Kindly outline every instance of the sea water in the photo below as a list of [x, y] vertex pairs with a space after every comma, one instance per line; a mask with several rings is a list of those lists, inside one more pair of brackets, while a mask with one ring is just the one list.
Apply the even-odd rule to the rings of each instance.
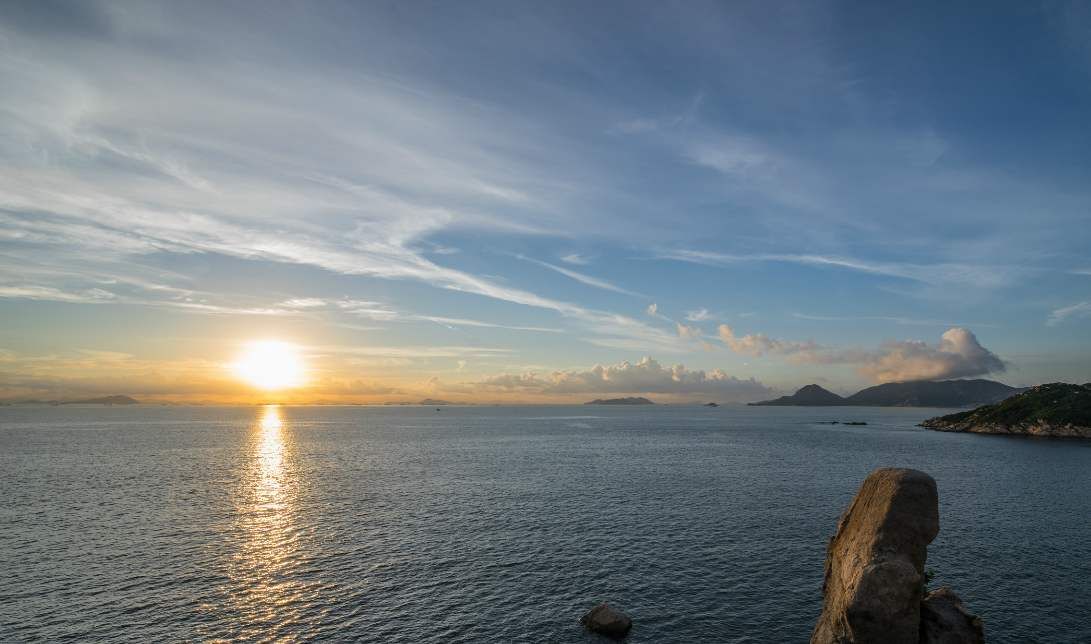
[[[1090, 642], [1091, 627], [1091, 443], [930, 432], [915, 425], [941, 409], [652, 406], [648, 407], [140, 407], [3, 407], [0, 416], [0, 641], [135, 641], [594, 642], [576, 620], [596, 603], [608, 600], [634, 617], [631, 642], [805, 642], [820, 610], [825, 545], [841, 513], [870, 469], [883, 466], [915, 467], [933, 474], [939, 485], [941, 530], [927, 554], [935, 585], [950, 585], [983, 620], [989, 642]], [[866, 421], [867, 426], [823, 425], [822, 421]]]

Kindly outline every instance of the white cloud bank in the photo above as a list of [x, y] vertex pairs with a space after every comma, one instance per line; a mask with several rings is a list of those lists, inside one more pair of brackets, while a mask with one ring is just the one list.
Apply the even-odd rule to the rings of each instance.
[[738, 336], [729, 325], [719, 325], [720, 338], [728, 348], [737, 353], [757, 357], [765, 355], [780, 355], [795, 363], [824, 364], [857, 364], [860, 374], [878, 383], [923, 380], [935, 380], [979, 376], [1006, 370], [1006, 365], [996, 354], [981, 345], [971, 330], [960, 327], [952, 327], [943, 333], [937, 346], [918, 340], [893, 341], [885, 343], [876, 350], [829, 347], [810, 341], [800, 342], [773, 338], [761, 333]]
[[650, 357], [645, 357], [634, 364], [628, 361], [609, 366], [597, 365], [587, 370], [561, 370], [542, 375], [532, 372], [520, 374], [501, 374], [470, 385], [479, 392], [504, 392], [528, 394], [632, 394], [715, 395], [719, 400], [745, 402], [770, 394], [769, 388], [753, 378], [741, 379], [730, 375], [719, 369], [709, 371], [689, 369], [682, 364], [666, 367]]
[[861, 366], [860, 371], [878, 382], [893, 382], [917, 380], [935, 380], [976, 376], [1005, 371], [1006, 367], [1003, 361], [995, 354], [981, 345], [971, 330], [955, 326], [944, 333], [938, 346], [933, 346], [921, 341], [907, 341], [887, 343], [868, 363]]

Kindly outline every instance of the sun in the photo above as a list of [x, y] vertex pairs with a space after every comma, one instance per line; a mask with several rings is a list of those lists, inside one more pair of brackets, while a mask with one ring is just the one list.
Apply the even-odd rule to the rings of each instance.
[[273, 340], [248, 342], [243, 352], [231, 366], [235, 374], [242, 380], [254, 387], [266, 390], [278, 390], [300, 386], [305, 382], [304, 365], [297, 347], [289, 343]]

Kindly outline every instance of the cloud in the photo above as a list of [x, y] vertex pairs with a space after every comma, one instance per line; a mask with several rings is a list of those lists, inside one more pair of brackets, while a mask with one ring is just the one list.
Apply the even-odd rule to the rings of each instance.
[[754, 379], [738, 379], [717, 368], [710, 371], [688, 369], [682, 364], [666, 367], [650, 357], [644, 357], [635, 364], [627, 361], [607, 366], [597, 365], [587, 370], [559, 370], [542, 376], [534, 372], [518, 374], [500, 374], [472, 384], [479, 391], [550, 395], [616, 393], [638, 394], [715, 395], [726, 401], [743, 401], [752, 400], [769, 392], [767, 387]]
[[1010, 285], [1027, 272], [1026, 268], [1010, 264], [1000, 265], [975, 265], [956, 263], [940, 263], [918, 264], [898, 262], [879, 262], [843, 256], [810, 254], [774, 253], [730, 254], [686, 249], [677, 249], [657, 252], [657, 258], [711, 266], [726, 266], [734, 264], [771, 262], [778, 263], [787, 263], [824, 268], [835, 268], [875, 275], [898, 278], [936, 286], [966, 286], [985, 289], [999, 288]]
[[563, 333], [562, 329], [546, 327], [513, 325], [509, 325], [478, 320], [471, 319], [421, 315], [410, 315], [407, 319], [426, 321], [434, 322], [441, 325], [453, 327], [463, 326], [485, 328], [494, 328], [534, 332], [553, 333]]
[[[791, 315], [795, 318], [814, 321], [873, 321], [892, 322], [899, 325], [910, 326], [944, 326], [948, 327], [968, 325], [968, 323], [957, 323], [936, 319], [916, 318], [901, 316], [829, 316], [808, 314], [796, 312]], [[985, 327], [997, 326], [976, 321], [972, 326]]]
[[775, 339], [760, 333], [737, 336], [734, 331], [729, 325], [721, 324], [718, 328], [718, 333], [721, 340], [734, 352], [757, 357], [767, 354], [775, 354], [788, 355], [815, 351], [820, 347], [812, 341], [802, 342], [797, 342]]
[[[153, 265], [162, 253], [223, 255], [248, 260], [313, 266], [344, 275], [417, 281], [439, 288], [552, 311], [586, 328], [589, 337], [640, 344], [652, 351], [665, 346], [672, 334], [609, 312], [546, 297], [434, 262], [450, 249], [428, 239], [442, 232], [506, 234], [580, 233], [601, 223], [566, 207], [595, 173], [592, 159], [569, 146], [545, 145], [539, 124], [528, 121], [522, 110], [507, 110], [446, 92], [444, 84], [416, 77], [406, 81], [361, 69], [348, 72], [319, 57], [293, 57], [290, 65], [274, 64], [284, 50], [276, 35], [253, 40], [247, 53], [270, 64], [244, 73], [215, 64], [219, 60], [238, 60], [231, 20], [196, 20], [164, 8], [102, 13], [103, 20], [129, 36], [93, 42], [75, 38], [59, 48], [5, 25], [0, 36], [22, 55], [5, 57], [0, 65], [0, 84], [9, 90], [8, 117], [0, 125], [0, 147], [0, 239], [13, 243], [12, 256], [62, 259], [93, 280], [107, 263], [123, 271], [146, 258]], [[42, 275], [36, 297], [77, 301], [57, 279]], [[296, 38], [303, 34], [288, 10], [267, 15], [271, 35], [280, 27]], [[632, 294], [606, 281], [549, 264], [549, 268], [592, 287]], [[355, 306], [356, 316], [390, 320], [390, 313]], [[149, 79], [139, 92], [122, 77]], [[217, 304], [205, 302], [177, 307], [198, 311]], [[359, 25], [340, 33], [356, 42]], [[101, 68], [116, 69], [117, 75], [100, 75]], [[211, 67], [219, 74], [193, 74]], [[284, 310], [316, 309], [295, 304]]]
[[960, 327], [953, 327], [944, 332], [938, 345], [930, 345], [924, 341], [912, 340], [885, 343], [877, 350], [848, 347], [833, 347], [820, 345], [810, 340], [801, 342], [773, 338], [761, 333], [738, 336], [729, 325], [720, 325], [718, 330], [721, 340], [734, 352], [751, 356], [776, 355], [785, 357], [789, 362], [800, 364], [856, 364], [861, 375], [878, 382], [945, 379], [977, 376], [1006, 370], [1005, 363], [996, 355], [981, 345], [970, 330]]
[[518, 256], [519, 258], [534, 264], [544, 267], [561, 274], [583, 284], [597, 288], [628, 295], [644, 297], [640, 294], [615, 285], [607, 281], [539, 260], [523, 256]]
[[970, 330], [960, 327], [954, 327], [943, 333], [938, 347], [919, 341], [904, 341], [887, 343], [859, 369], [861, 373], [880, 383], [920, 380], [934, 380], [969, 377], [1005, 371], [1006, 366], [999, 357], [981, 345]]
[[698, 327], [680, 323], [676, 323], [677, 331], [680, 338], [693, 340], [697, 340], [703, 338], [703, 331]]
[[97, 288], [80, 291], [65, 291], [51, 287], [31, 285], [24, 285], [20, 286], [0, 286], [0, 298], [26, 299], [78, 303], [102, 303], [115, 301], [116, 297], [112, 292]]
[[581, 266], [590, 264], [590, 257], [575, 253], [571, 253], [560, 257], [561, 261], [567, 263]]
[[700, 309], [692, 310], [687, 312], [685, 318], [688, 321], [695, 322], [706, 321], [712, 319], [712, 315], [706, 308], [698, 308]]
[[658, 316], [658, 304], [653, 302], [647, 306], [645, 310], [648, 315], [653, 317]]
[[1080, 318], [1091, 317], [1091, 302], [1084, 301], [1068, 306], [1059, 308], [1052, 311], [1046, 322], [1047, 326], [1055, 326], [1070, 318]]
[[561, 333], [562, 329], [536, 326], [510, 325], [473, 319], [417, 314], [398, 311], [383, 303], [364, 300], [355, 300], [348, 297], [335, 302], [338, 308], [352, 315], [370, 320], [383, 322], [397, 320], [435, 323], [448, 327], [472, 327], [505, 329], [523, 331], [553, 333]]
[[291, 298], [280, 303], [280, 306], [291, 309], [304, 309], [325, 307], [328, 303], [324, 300], [319, 298]]

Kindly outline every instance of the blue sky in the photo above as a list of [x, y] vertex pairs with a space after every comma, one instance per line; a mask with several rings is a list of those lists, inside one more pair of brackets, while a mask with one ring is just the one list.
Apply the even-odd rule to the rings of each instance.
[[278, 338], [302, 346], [313, 371], [310, 398], [372, 400], [440, 396], [454, 399], [573, 400], [594, 393], [651, 393], [667, 399], [751, 400], [814, 381], [841, 392], [888, 380], [987, 376], [1018, 385], [1091, 378], [1091, 11], [1085, 3], [901, 4], [821, 3], [94, 3], [6, 3], [0, 16], [0, 398], [102, 393], [209, 398], [236, 394], [222, 368], [249, 338]]

